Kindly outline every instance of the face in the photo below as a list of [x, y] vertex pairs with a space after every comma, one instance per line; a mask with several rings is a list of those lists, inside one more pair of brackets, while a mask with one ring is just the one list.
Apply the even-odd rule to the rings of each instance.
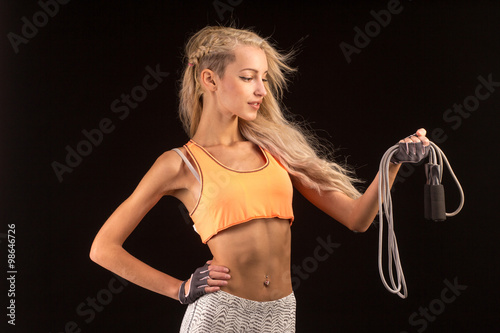
[[239, 46], [234, 50], [236, 60], [228, 65], [222, 78], [218, 78], [217, 85], [217, 90], [215, 91], [216, 101], [219, 110], [224, 115], [230, 117], [236, 116], [249, 121], [254, 120], [262, 102], [263, 97], [267, 94], [266, 90], [267, 74], [268, 69], [267, 64], [267, 59], [264, 51], [259, 48], [251, 46]]

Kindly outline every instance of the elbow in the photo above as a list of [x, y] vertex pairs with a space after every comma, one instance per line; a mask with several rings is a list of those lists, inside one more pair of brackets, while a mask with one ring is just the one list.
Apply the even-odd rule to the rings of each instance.
[[96, 245], [93, 243], [90, 250], [89, 256], [92, 261], [98, 263], [98, 258], [99, 250], [98, 250]]
[[350, 228], [349, 228], [352, 232], [357, 233], [363, 233], [368, 230], [369, 227], [352, 227]]
[[347, 225], [348, 229], [356, 233], [363, 233], [367, 231], [370, 227], [372, 224], [374, 220], [374, 216], [373, 216], [366, 214], [359, 214], [359, 212], [355, 211], [353, 211], [347, 220], [346, 227]]
[[94, 262], [100, 265], [101, 265], [103, 252], [102, 246], [95, 240], [94, 241], [92, 244], [89, 255], [90, 259]]
[[89, 256], [91, 260], [97, 264], [106, 268], [113, 263], [114, 259], [118, 255], [117, 251], [122, 250], [121, 245], [116, 245], [112, 242], [105, 240], [101, 238], [96, 238], [93, 242], [90, 249]]
[[370, 221], [369, 223], [363, 222], [356, 222], [358, 223], [353, 223], [348, 226], [349, 230], [353, 231], [355, 233], [363, 233], [367, 231], [368, 230], [372, 223]]

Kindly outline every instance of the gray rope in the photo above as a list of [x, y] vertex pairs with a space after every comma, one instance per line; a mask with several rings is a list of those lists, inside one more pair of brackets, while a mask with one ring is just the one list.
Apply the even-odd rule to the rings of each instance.
[[[408, 296], [407, 287], [400, 259], [394, 227], [394, 223], [391, 192], [390, 194], [389, 166], [392, 155], [397, 151], [399, 144], [396, 144], [387, 150], [381, 160], [379, 167], [379, 181], [378, 194], [379, 216], [379, 232], [378, 263], [379, 273], [383, 284], [387, 290], [399, 296], [404, 299]], [[440, 177], [439, 181], [441, 182], [443, 171], [443, 161], [444, 161], [459, 190], [461, 199], [459, 206], [454, 212], [446, 213], [447, 217], [454, 216], [460, 212], [464, 204], [464, 194], [461, 186], [451, 167], [449, 162], [442, 150], [434, 143], [430, 142], [429, 164], [439, 164], [440, 173]], [[385, 279], [382, 262], [383, 235], [384, 215], [385, 214], [388, 228], [387, 233], [387, 239], [388, 273], [391, 285], [390, 287]], [[396, 277], [394, 277], [393, 266], [396, 271]]]

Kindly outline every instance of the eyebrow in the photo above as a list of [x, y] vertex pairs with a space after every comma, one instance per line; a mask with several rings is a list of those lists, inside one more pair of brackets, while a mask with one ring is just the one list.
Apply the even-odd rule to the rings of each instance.
[[[246, 68], [239, 71], [241, 72], [247, 70], [254, 71], [252, 72], [258, 73], [259, 71], [255, 69], [251, 68]], [[268, 73], [268, 71], [266, 71], [262, 74], [264, 74]]]

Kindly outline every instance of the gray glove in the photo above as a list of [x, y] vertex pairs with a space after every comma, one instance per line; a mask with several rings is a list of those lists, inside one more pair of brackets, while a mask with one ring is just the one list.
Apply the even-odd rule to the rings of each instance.
[[178, 296], [181, 304], [190, 304], [196, 301], [197, 299], [206, 294], [205, 287], [209, 286], [207, 282], [209, 278], [209, 270], [208, 268], [209, 264], [205, 264], [204, 266], [197, 268], [193, 274], [191, 275], [189, 288], [186, 295], [184, 292], [185, 285], [189, 279], [183, 282], [180, 287]]
[[407, 143], [403, 142], [400, 142], [398, 148], [392, 156], [391, 158], [391, 162], [397, 164], [408, 162], [409, 163], [417, 163], [424, 159], [424, 158], [428, 156], [430, 148], [430, 145], [424, 146], [422, 142], [411, 142]]

